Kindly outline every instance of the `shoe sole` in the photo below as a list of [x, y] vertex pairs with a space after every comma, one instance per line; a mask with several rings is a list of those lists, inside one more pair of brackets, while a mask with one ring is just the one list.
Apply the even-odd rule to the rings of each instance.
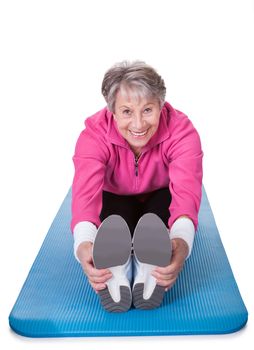
[[[131, 253], [131, 235], [127, 224], [121, 216], [117, 215], [111, 215], [103, 221], [98, 230], [93, 247], [93, 256], [94, 266], [98, 269], [103, 269], [123, 265], [128, 261]], [[107, 287], [104, 289], [98, 292], [103, 308], [110, 312], [125, 312], [131, 307], [132, 299], [131, 290], [125, 286], [120, 286], [120, 292], [121, 298], [119, 302], [114, 301]]]
[[[142, 216], [137, 225], [134, 233], [133, 246], [134, 252], [138, 262], [163, 267], [168, 266], [170, 263], [172, 251], [171, 244], [167, 228], [161, 219], [155, 214], [149, 213]], [[144, 299], [143, 294], [145, 286], [144, 283], [139, 283], [134, 286], [133, 293], [133, 303], [136, 308], [145, 310], [152, 309], [160, 306], [163, 300], [165, 289], [164, 287], [157, 285], [154, 290], [153, 293], [149, 299]]]

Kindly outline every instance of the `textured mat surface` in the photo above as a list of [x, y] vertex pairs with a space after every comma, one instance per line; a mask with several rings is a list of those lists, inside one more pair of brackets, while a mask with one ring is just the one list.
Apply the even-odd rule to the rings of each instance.
[[247, 311], [243, 302], [226, 256], [204, 189], [203, 194], [198, 232], [195, 240], [193, 252], [187, 262], [176, 284], [165, 296], [163, 304], [160, 308], [147, 311], [132, 309], [125, 313], [119, 314], [108, 313], [102, 309], [98, 297], [92, 290], [79, 265], [73, 257], [72, 238], [69, 226], [71, 193], [69, 192], [52, 224], [12, 310], [9, 319], [11, 328], [19, 334], [32, 337], [121, 336], [156, 335], [211, 334], [218, 334], [234, 332], [243, 327], [247, 321]]

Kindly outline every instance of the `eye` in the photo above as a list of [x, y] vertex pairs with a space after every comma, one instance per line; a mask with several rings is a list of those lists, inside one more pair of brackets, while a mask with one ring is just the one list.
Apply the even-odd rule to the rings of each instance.
[[125, 109], [124, 111], [123, 109], [123, 114], [126, 116], [130, 116], [131, 114], [131, 110], [127, 109]]
[[152, 108], [149, 108], [149, 107], [145, 109], [144, 112], [145, 113], [147, 114], [152, 112]]

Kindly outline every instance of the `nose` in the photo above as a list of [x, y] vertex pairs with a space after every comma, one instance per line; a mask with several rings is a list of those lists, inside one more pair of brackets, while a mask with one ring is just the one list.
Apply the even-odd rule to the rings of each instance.
[[133, 127], [134, 131], [137, 131], [142, 130], [144, 123], [144, 121], [141, 114], [136, 114], [133, 118], [132, 125], [132, 129]]

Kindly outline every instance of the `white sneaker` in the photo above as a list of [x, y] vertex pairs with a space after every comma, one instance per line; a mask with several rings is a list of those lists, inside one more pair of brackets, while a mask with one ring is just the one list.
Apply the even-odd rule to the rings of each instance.
[[106, 283], [107, 287], [103, 290], [98, 292], [101, 300], [101, 303], [105, 309], [110, 312], [122, 312], [126, 311], [131, 307], [132, 299], [132, 295], [130, 286], [130, 282], [132, 277], [131, 248], [132, 243], [131, 240], [131, 235], [127, 224], [121, 216], [117, 215], [111, 215], [102, 222], [97, 232], [93, 247], [93, 258], [94, 264], [97, 269], [102, 269], [107, 268], [112, 272], [113, 276]]
[[164, 267], [170, 264], [172, 250], [168, 230], [164, 223], [156, 214], [148, 213], [141, 217], [134, 232], [133, 242], [134, 256], [133, 262], [134, 274], [134, 282], [132, 292], [134, 306], [139, 309], [152, 309], [160, 306], [163, 300], [165, 288], [156, 284], [156, 280], [150, 273], [158, 266]]

